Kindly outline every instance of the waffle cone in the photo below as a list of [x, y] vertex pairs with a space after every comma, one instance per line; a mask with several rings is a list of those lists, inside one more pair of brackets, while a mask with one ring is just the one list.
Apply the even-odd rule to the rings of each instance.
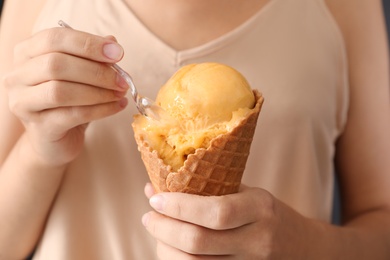
[[156, 192], [181, 192], [202, 195], [224, 195], [238, 192], [253, 138], [258, 118], [261, 108], [263, 102], [263, 98], [259, 92], [254, 90], [256, 102], [255, 106], [249, 115], [245, 118], [233, 129], [229, 132], [218, 136], [211, 140], [210, 145], [207, 149], [203, 148], [196, 149], [194, 154], [190, 154], [182, 167], [177, 171], [172, 171], [171, 166], [165, 164], [159, 156], [157, 151], [151, 149], [143, 137], [136, 134], [135, 137], [143, 161], [152, 184]]

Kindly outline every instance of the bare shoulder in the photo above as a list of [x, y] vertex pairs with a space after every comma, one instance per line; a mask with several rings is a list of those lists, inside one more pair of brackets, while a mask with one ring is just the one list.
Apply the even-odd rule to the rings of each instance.
[[[349, 71], [350, 99], [349, 124], [370, 123], [377, 118], [373, 114], [381, 115], [388, 118], [389, 114], [389, 95], [390, 88], [389, 83], [389, 54], [386, 28], [383, 9], [381, 0], [325, 0], [334, 16], [342, 32], [345, 41], [347, 52]], [[368, 107], [369, 102], [373, 102]]]
[[[366, 115], [368, 120], [373, 120], [377, 116], [369, 115], [368, 113], [383, 115], [388, 118], [389, 93], [390, 88], [389, 83], [389, 54], [386, 28], [382, 3], [382, 0], [325, 0], [330, 10], [333, 14], [342, 32], [346, 45], [349, 69], [350, 101], [349, 124], [368, 123], [364, 121]], [[381, 111], [373, 111], [379, 107], [381, 105]], [[372, 102], [371, 106], [367, 106], [368, 102]]]
[[324, 0], [335, 18], [342, 32], [347, 44], [348, 48], [357, 44], [356, 40], [362, 40], [369, 35], [376, 37], [372, 39], [365, 39], [372, 42], [377, 41], [386, 42], [386, 38], [384, 16], [382, 2], [381, 0]]
[[[0, 78], [12, 68], [13, 60], [13, 50], [16, 44], [29, 37], [31, 33], [34, 24], [46, 0], [36, 0], [32, 1], [28, 0], [6, 0], [4, 6], [0, 22]], [[23, 131], [23, 129], [20, 123], [11, 113], [8, 108], [7, 94], [0, 80], [0, 120], [1, 124], [0, 133], [0, 143], [2, 144], [0, 147], [0, 166], [7, 155]]]

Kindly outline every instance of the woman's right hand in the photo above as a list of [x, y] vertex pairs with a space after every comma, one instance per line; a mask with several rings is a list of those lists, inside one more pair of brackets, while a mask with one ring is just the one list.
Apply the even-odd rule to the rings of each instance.
[[14, 69], [4, 77], [3, 82], [7, 89], [10, 109], [21, 121], [25, 128], [27, 139], [33, 150], [41, 161], [47, 165], [56, 166], [64, 165], [76, 158], [82, 148], [84, 141], [84, 132], [89, 122], [112, 115], [124, 109], [127, 104], [126, 94], [128, 86], [108, 64], [117, 62], [123, 57], [123, 50], [113, 37], [102, 37], [66, 28], [53, 28], [38, 33], [18, 45], [14, 52]]

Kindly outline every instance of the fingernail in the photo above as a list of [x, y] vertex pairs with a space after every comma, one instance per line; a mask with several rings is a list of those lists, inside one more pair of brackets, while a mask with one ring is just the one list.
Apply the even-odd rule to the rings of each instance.
[[121, 101], [120, 99], [118, 103], [121, 108], [125, 108], [127, 106], [128, 102], [127, 98], [124, 97], [123, 99], [122, 97]]
[[164, 206], [165, 200], [163, 197], [164, 196], [159, 195], [155, 195], [151, 197], [149, 201], [150, 205], [156, 210], [161, 212], [162, 211]]
[[123, 55], [123, 51], [122, 47], [117, 44], [114, 43], [110, 43], [103, 46], [103, 52], [105, 56], [113, 60], [119, 60]]
[[119, 87], [123, 89], [128, 89], [129, 87], [129, 86], [122, 76], [121, 77], [118, 73], [116, 77], [116, 82]]
[[145, 213], [142, 217], [142, 223], [146, 228], [147, 226], [150, 218], [150, 214], [149, 213]]

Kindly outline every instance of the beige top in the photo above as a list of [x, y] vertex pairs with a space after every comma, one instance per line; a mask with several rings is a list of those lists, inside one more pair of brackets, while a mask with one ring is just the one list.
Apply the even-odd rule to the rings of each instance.
[[[35, 30], [56, 26], [58, 20], [62, 19], [78, 29], [101, 35], [114, 35], [125, 49], [125, 57], [120, 63], [133, 77], [137, 86], [144, 95], [154, 98], [159, 88], [180, 66], [191, 63], [210, 61], [225, 63], [237, 69], [246, 77], [253, 88], [257, 88], [263, 93], [265, 100], [243, 180], [245, 184], [264, 188], [305, 216], [330, 221], [332, 203], [334, 142], [343, 129], [348, 109], [348, 89], [346, 71], [345, 48], [340, 33], [323, 0], [272, 0], [254, 16], [236, 29], [204, 45], [184, 51], [176, 51], [152, 34], [134, 15], [123, 0], [48, 0], [35, 26]], [[141, 216], [151, 209], [143, 193], [143, 188], [148, 179], [134, 140], [131, 126], [132, 116], [136, 111], [134, 104], [129, 104], [126, 110], [114, 116], [91, 123], [87, 131], [85, 148], [79, 158], [70, 165], [49, 216], [43, 236], [38, 246], [34, 259], [76, 260], [81, 259], [155, 259], [155, 242], [141, 224]]]

